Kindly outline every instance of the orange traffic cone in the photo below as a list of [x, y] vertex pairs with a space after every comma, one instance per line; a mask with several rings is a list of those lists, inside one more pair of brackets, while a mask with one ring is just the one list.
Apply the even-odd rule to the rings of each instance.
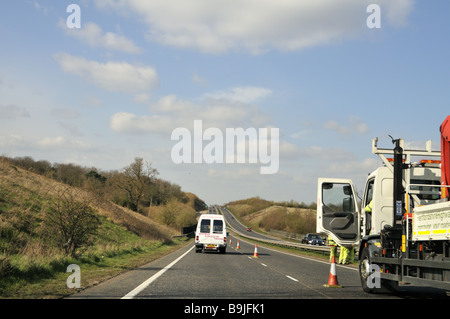
[[232, 243], [232, 241], [230, 237], [229, 245], [233, 244]]
[[237, 244], [236, 249], [240, 249], [239, 240], [238, 240]]
[[331, 263], [331, 267], [329, 277], [328, 283], [326, 285], [322, 285], [325, 287], [330, 288], [342, 288], [342, 285], [339, 285], [336, 273], [336, 267], [335, 256], [333, 256], [332, 259]]
[[255, 248], [253, 257], [251, 258], [259, 258], [258, 255], [257, 249], [257, 245], [255, 243]]

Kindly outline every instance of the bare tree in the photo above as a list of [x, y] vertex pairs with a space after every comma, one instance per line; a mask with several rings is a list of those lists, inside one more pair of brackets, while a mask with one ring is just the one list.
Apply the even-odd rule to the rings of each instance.
[[147, 187], [149, 187], [157, 174], [159, 174], [157, 170], [150, 166], [152, 165], [142, 159], [137, 157], [133, 163], [123, 169], [123, 178], [119, 180], [118, 186], [122, 189], [126, 191], [128, 198], [128, 206], [129, 208], [137, 211], [139, 207], [139, 204], [144, 194]]
[[53, 201], [51, 201], [47, 212], [47, 223], [54, 235], [58, 246], [63, 249], [68, 255], [75, 256], [80, 249], [84, 249], [88, 247], [93, 243], [99, 227], [101, 223], [96, 211], [92, 208], [89, 200], [80, 194], [75, 195], [68, 187], [58, 191]]

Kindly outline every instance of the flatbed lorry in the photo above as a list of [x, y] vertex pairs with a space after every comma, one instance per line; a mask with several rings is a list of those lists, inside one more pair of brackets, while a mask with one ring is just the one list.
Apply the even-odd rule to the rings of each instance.
[[440, 126], [441, 138], [441, 151], [432, 151], [430, 140], [424, 150], [405, 149], [404, 141], [400, 139], [392, 140], [395, 145], [393, 149], [378, 147], [378, 138], [372, 140], [372, 152], [381, 158], [383, 165], [367, 176], [362, 202], [359, 208], [354, 186], [350, 179], [318, 178], [317, 211], [317, 232], [328, 234], [338, 245], [356, 248], [359, 265], [359, 274], [363, 290], [369, 293], [395, 291], [399, 284], [406, 284], [450, 290], [450, 203], [449, 199], [450, 163], [449, 147], [450, 139], [450, 115]]

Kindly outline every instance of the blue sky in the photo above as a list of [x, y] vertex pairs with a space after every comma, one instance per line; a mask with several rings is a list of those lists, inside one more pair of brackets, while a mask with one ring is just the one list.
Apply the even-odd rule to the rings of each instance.
[[[450, 22], [450, 3], [445, 0], [422, 1], [404, 0], [361, 1], [357, 0], [260, 0], [210, 1], [203, 0], [173, 1], [104, 0], [52, 1], [25, 0], [21, 1], [3, 1], [0, 5], [0, 154], [10, 156], [29, 156], [54, 162], [69, 162], [106, 170], [124, 168], [138, 156], [147, 159], [160, 173], [160, 177], [181, 185], [184, 191], [194, 192], [210, 204], [257, 196], [271, 200], [316, 201], [316, 184], [318, 176], [353, 178], [361, 192], [365, 178], [381, 162], [371, 152], [371, 139], [378, 136], [380, 146], [391, 147], [389, 135], [405, 139], [409, 146], [424, 146], [426, 140], [433, 139], [435, 149], [439, 148], [439, 126], [450, 111]], [[176, 142], [171, 140], [171, 132], [178, 127], [192, 128], [195, 119], [202, 120], [204, 127], [229, 128], [280, 128], [280, 168], [274, 175], [260, 175], [260, 164], [174, 164], [169, 154]], [[68, 29], [66, 7], [73, 2], [80, 6], [81, 29]], [[380, 5], [381, 28], [368, 28], [366, 7], [372, 3]]]

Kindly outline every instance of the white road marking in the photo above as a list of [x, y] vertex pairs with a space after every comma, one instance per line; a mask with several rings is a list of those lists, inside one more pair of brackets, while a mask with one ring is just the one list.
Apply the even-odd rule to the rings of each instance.
[[161, 276], [161, 275], [172, 267], [180, 260], [192, 250], [195, 246], [194, 246], [186, 252], [171, 263], [149, 278], [137, 287], [131, 291], [123, 297], [120, 299], [131, 299], [135, 297], [137, 295], [154, 281]]
[[[330, 265], [330, 262], [316, 259], [312, 258], [287, 252], [280, 250], [275, 249], [264, 246], [261, 246], [262, 248], [276, 252], [291, 256], [316, 262]], [[358, 271], [358, 268], [351, 267], [339, 264], [336, 263], [336, 266], [341, 268], [350, 269], [348, 270]], [[250, 242], [245, 240], [246, 239], [240, 239], [241, 241], [252, 244]], [[249, 257], [250, 259], [252, 258], [250, 257]]]
[[298, 280], [288, 275], [286, 275], [286, 277], [294, 281], [298, 282]]

